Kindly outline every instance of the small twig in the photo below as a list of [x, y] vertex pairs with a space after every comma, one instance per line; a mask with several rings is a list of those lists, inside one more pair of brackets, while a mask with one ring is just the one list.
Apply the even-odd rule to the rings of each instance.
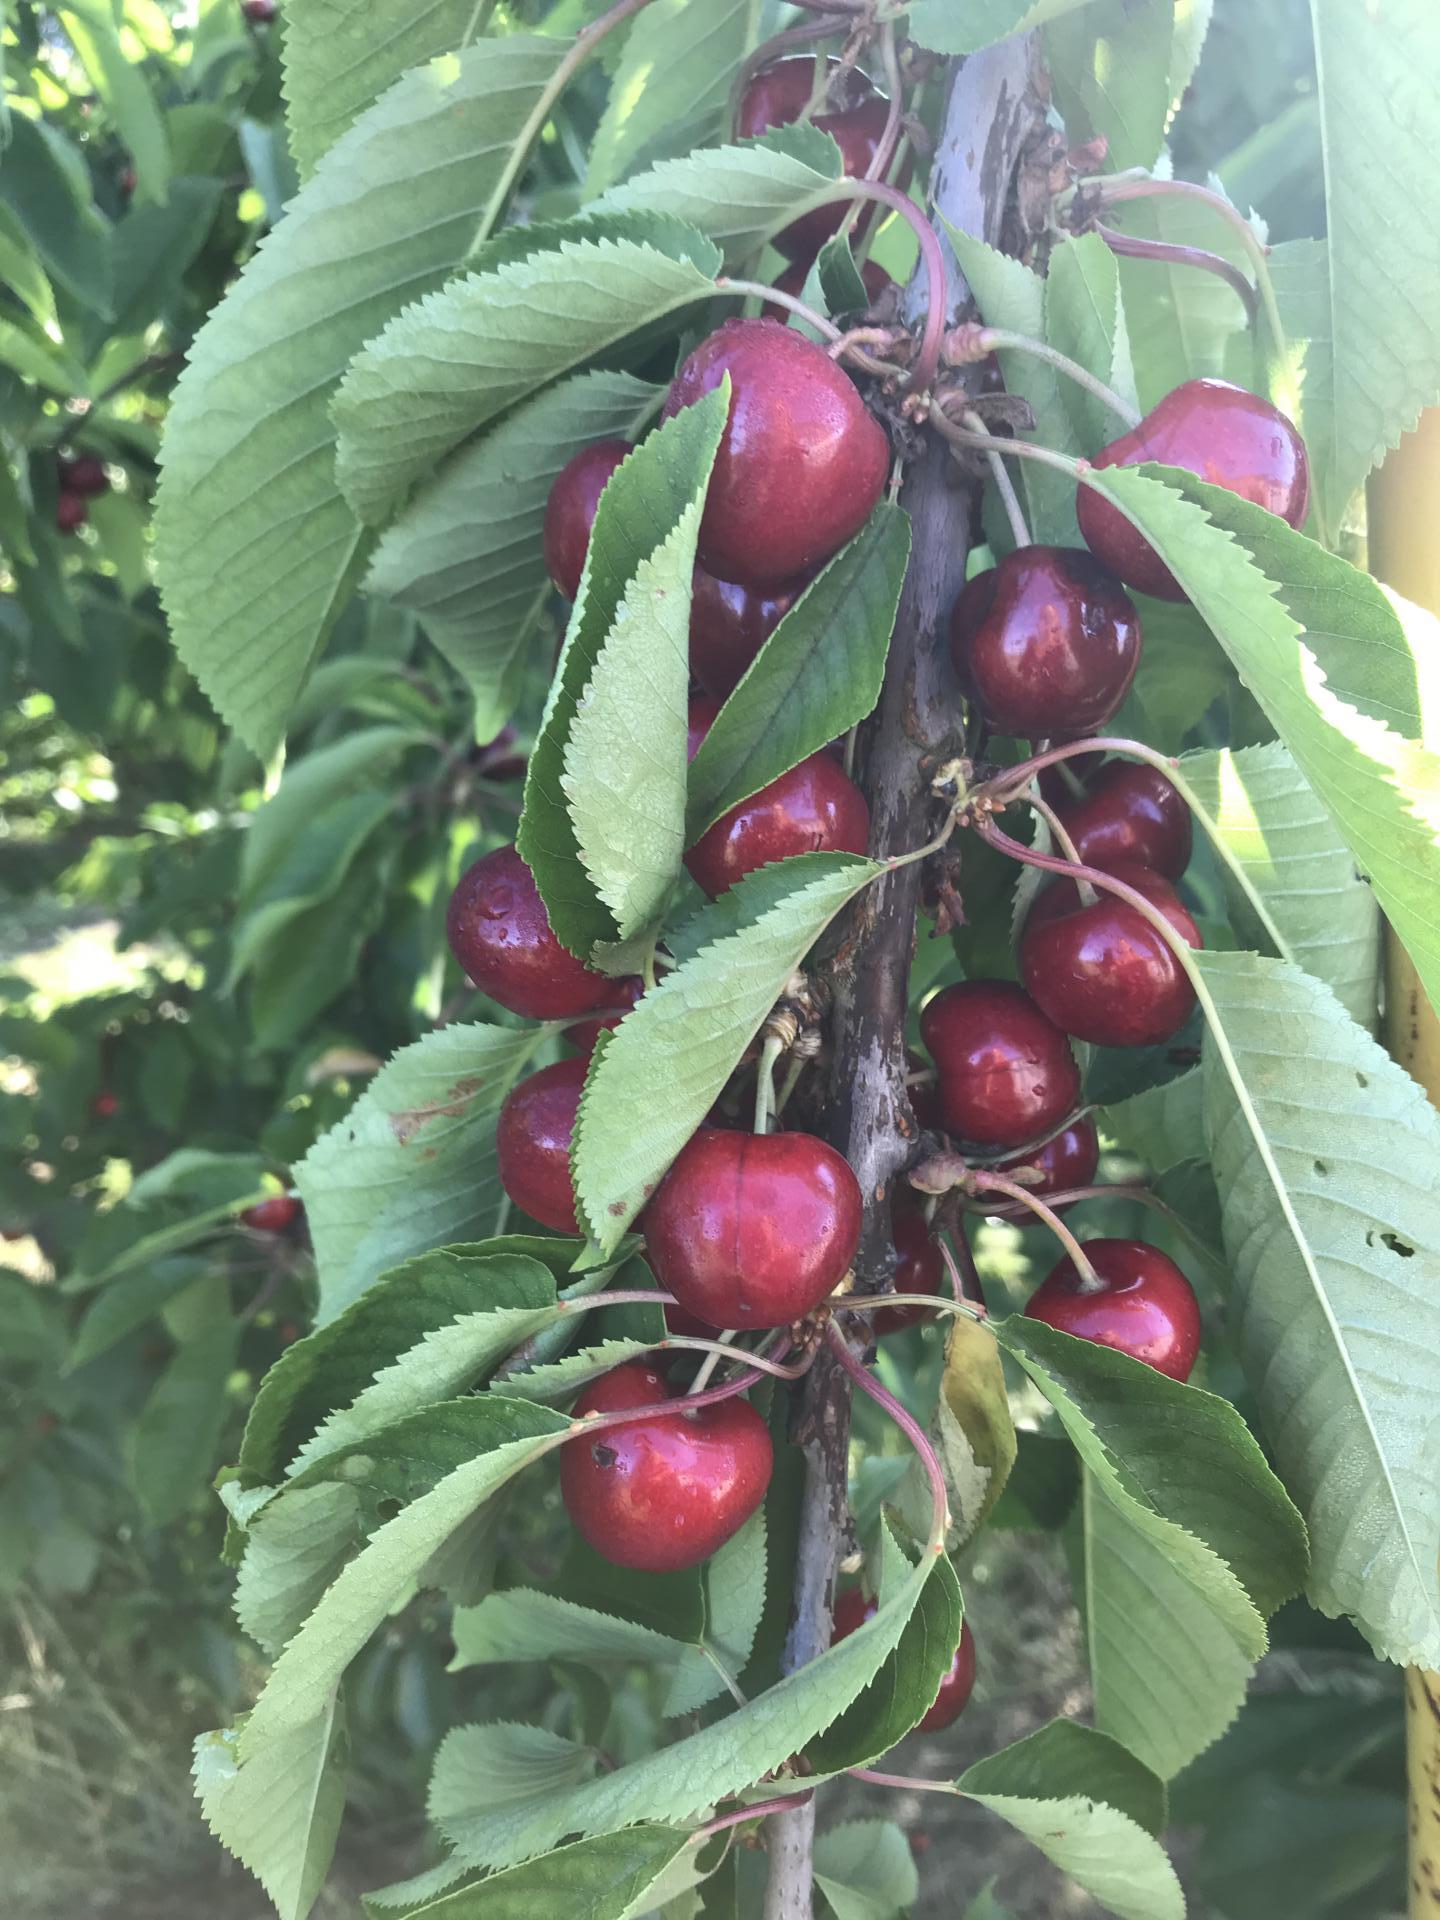
[[808, 1804], [813, 1797], [813, 1789], [756, 1802], [743, 1808], [721, 1816], [707, 1823], [690, 1836], [689, 1845], [695, 1846], [717, 1833], [747, 1821]]

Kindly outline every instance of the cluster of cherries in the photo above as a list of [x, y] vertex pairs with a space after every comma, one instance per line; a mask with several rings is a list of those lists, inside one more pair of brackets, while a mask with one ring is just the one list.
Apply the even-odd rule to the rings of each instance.
[[89, 500], [108, 491], [110, 484], [104, 463], [95, 455], [60, 456], [57, 462], [58, 492], [55, 513], [55, 523], [58, 531], [64, 534], [73, 533], [89, 519]]

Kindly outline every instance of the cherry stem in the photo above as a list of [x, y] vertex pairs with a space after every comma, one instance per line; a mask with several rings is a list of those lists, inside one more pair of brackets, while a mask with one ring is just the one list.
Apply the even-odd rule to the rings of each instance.
[[691, 1835], [689, 1844], [695, 1846], [717, 1833], [748, 1821], [806, 1805], [813, 1797], [813, 1788], [795, 1794], [771, 1798], [718, 1817], [698, 1829]]
[[723, 275], [717, 277], [715, 285], [722, 291], [748, 296], [754, 296], [779, 305], [796, 314], [821, 333], [833, 344], [842, 338], [842, 330], [833, 322], [799, 298], [773, 286], [732, 276]]
[[[809, 1369], [809, 1359], [789, 1366], [748, 1350], [738, 1350], [729, 1345], [725, 1339], [710, 1341], [695, 1336], [667, 1336], [655, 1350], [692, 1350], [706, 1353], [713, 1359], [741, 1359], [746, 1364], [781, 1379], [791, 1380], [801, 1378]], [[704, 1383], [698, 1373], [690, 1391], [699, 1391]], [[729, 1339], [736, 1337], [732, 1330]]]
[[718, 1341], [701, 1343], [707, 1348], [706, 1357], [690, 1385], [689, 1394], [697, 1394], [703, 1392], [721, 1359], [734, 1357], [730, 1344], [736, 1337], [737, 1330], [731, 1329], [723, 1332]]
[[769, 1034], [764, 1041], [757, 1071], [753, 1131], [759, 1135], [767, 1134], [774, 1100], [773, 1070], [785, 1043], [778, 1034]]
[[942, 1235], [936, 1239], [952, 1288], [956, 1304], [965, 1304], [965, 1281], [954, 1254]]
[[1016, 438], [1005, 438], [963, 427], [948, 416], [943, 403], [948, 396], [940, 395], [930, 409], [929, 422], [952, 444], [988, 454], [993, 453], [1031, 459], [1060, 471], [1076, 482], [1082, 482], [1091, 471], [1090, 462], [1060, 453], [1054, 449]]
[[1256, 289], [1242, 272], [1228, 259], [1211, 251], [1177, 243], [1148, 240], [1128, 235], [1097, 221], [1092, 229], [1115, 255], [1196, 268], [1210, 272], [1225, 281], [1243, 302], [1250, 327], [1255, 327], [1259, 309]]
[[663, 1306], [680, 1304], [672, 1294], [654, 1289], [640, 1289], [636, 1288], [599, 1292], [557, 1302], [558, 1311], [566, 1315], [588, 1312], [597, 1308], [621, 1305], [654, 1303]]
[[950, 1301], [941, 1296], [886, 1292], [871, 1294], [849, 1293], [830, 1297], [827, 1303], [833, 1310], [860, 1313], [871, 1312], [899, 1305], [921, 1307], [933, 1312], [958, 1313], [979, 1323], [988, 1320], [988, 1313], [984, 1308], [967, 1300]]
[[797, 1052], [788, 1064], [785, 1076], [775, 1100], [774, 1110], [777, 1115], [783, 1112], [808, 1062], [808, 1058], [805, 1054]]
[[932, 1517], [929, 1544], [933, 1552], [943, 1552], [948, 1523], [948, 1499], [944, 1476], [935, 1452], [923, 1430], [903, 1406], [851, 1352], [848, 1341], [832, 1320], [827, 1330], [827, 1337], [841, 1366], [858, 1388], [884, 1410], [905, 1435], [922, 1463], [932, 1493]]
[[977, 1193], [998, 1192], [1021, 1204], [1043, 1222], [1063, 1245], [1075, 1266], [1080, 1280], [1079, 1292], [1090, 1293], [1102, 1290], [1104, 1285], [1086, 1256], [1080, 1243], [1052, 1207], [1023, 1185], [1003, 1175], [984, 1169], [977, 1168], [970, 1171], [970, 1179]]
[[[973, 341], [978, 357], [993, 350], [1022, 352], [1044, 361], [1088, 392], [1132, 428], [1140, 423], [1142, 414], [1108, 385], [1076, 361], [1044, 342], [1011, 330], [983, 326], [973, 331]], [[969, 335], [969, 328], [956, 329], [957, 336]]]
[[870, 180], [880, 180], [884, 178], [896, 153], [904, 107], [903, 84], [898, 55], [894, 22], [887, 22], [881, 27], [878, 45], [888, 91], [888, 112], [881, 136], [864, 177]]
[[[953, 1238], [960, 1271], [958, 1297], [962, 1303], [979, 1308], [979, 1318], [986, 1318], [983, 1291], [973, 1249], [963, 1222], [955, 1219]], [[946, 1235], [942, 1235], [939, 1239], [943, 1255], [951, 1254]], [[951, 1269], [953, 1277], [955, 1267], [952, 1261]]]
[[783, 30], [755, 48], [740, 66], [731, 94], [732, 107], [731, 118], [732, 138], [736, 110], [750, 80], [754, 75], [791, 51], [824, 39], [838, 37], [848, 30], [840, 20], [803, 22]]
[[937, 231], [914, 201], [891, 184], [878, 180], [849, 178], [839, 182], [809, 204], [815, 208], [839, 200], [870, 199], [903, 216], [915, 232], [927, 274], [927, 312], [918, 350], [906, 384], [906, 392], [922, 391], [930, 386], [938, 369], [944, 334], [948, 293], [944, 255]]
[[[1073, 865], [1080, 865], [1080, 856], [1073, 840], [1053, 808], [1036, 792], [1027, 789], [1021, 796], [1025, 803], [1043, 819], [1066, 859]], [[1078, 881], [1077, 886], [1082, 903], [1087, 906], [1095, 904], [1097, 896], [1087, 881]]]
[[[1001, 457], [996, 451], [986, 455], [995, 486], [1003, 505], [1017, 549], [1031, 545], [1031, 536], [1017, 492]], [[984, 420], [977, 414], [968, 410], [961, 416], [964, 423], [979, 431], [985, 431]]]
[[923, 860], [943, 849], [951, 837], [958, 822], [958, 813], [952, 809], [943, 827], [931, 841], [907, 854], [894, 856], [883, 862], [886, 871], [894, 871]]
[[863, 1767], [846, 1768], [848, 1776], [869, 1784], [904, 1790], [927, 1791], [955, 1795], [956, 1789], [952, 1782], [892, 1774]]
[[612, 1427], [664, 1416], [680, 1411], [686, 1413], [739, 1396], [759, 1382], [763, 1375], [750, 1369], [718, 1387], [636, 1407], [573, 1417], [569, 1429], [554, 1437], [554, 1444], [560, 1444]]

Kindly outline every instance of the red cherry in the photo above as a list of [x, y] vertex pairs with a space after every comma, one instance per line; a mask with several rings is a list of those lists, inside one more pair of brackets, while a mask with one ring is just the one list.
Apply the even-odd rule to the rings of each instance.
[[667, 1330], [670, 1334], [681, 1337], [714, 1339], [720, 1330], [677, 1304], [666, 1305], [664, 1311]]
[[[949, 1670], [942, 1680], [934, 1702], [917, 1725], [916, 1731], [938, 1731], [952, 1724], [964, 1710], [972, 1693], [976, 1675], [976, 1655], [974, 1638], [967, 1620], [962, 1623], [961, 1636]], [[877, 1602], [866, 1599], [859, 1588], [851, 1588], [837, 1595], [834, 1609], [831, 1644], [836, 1645], [876, 1613]]]
[[578, 1050], [588, 1057], [594, 1050], [601, 1032], [614, 1030], [629, 1011], [637, 1004], [645, 989], [643, 980], [636, 975], [612, 980], [611, 1002], [619, 1011], [600, 1018], [581, 1021], [568, 1028], [564, 1037]]
[[[1092, 1184], [1098, 1167], [1099, 1141], [1094, 1122], [1087, 1116], [1070, 1125], [1032, 1152], [998, 1164], [995, 1171], [1012, 1177], [1018, 1168], [1037, 1170], [1043, 1175], [1038, 1185], [1030, 1186], [1028, 1191], [1041, 1197]], [[996, 1209], [1008, 1217], [1017, 1217], [1024, 1211], [1022, 1202]]]
[[[601, 1555], [619, 1566], [657, 1572], [680, 1570], [705, 1561], [738, 1530], [763, 1501], [773, 1468], [773, 1448], [766, 1424], [752, 1406], [738, 1398], [685, 1412], [681, 1401], [675, 1410], [579, 1437], [561, 1449], [560, 1482], [566, 1509], [579, 1534]], [[576, 1416], [660, 1403], [675, 1397], [663, 1375], [640, 1363], [627, 1363], [591, 1385], [575, 1404]]]
[[[932, 1064], [913, 1049], [906, 1049], [907, 1092], [916, 1122], [921, 1128], [939, 1132], [943, 1130], [937, 1080]], [[930, 1076], [924, 1080], [916, 1080], [909, 1076], [922, 1072]]]
[[[736, 116], [736, 138], [756, 137], [770, 128], [795, 123], [811, 99], [816, 66], [812, 57], [801, 55], [780, 60], [760, 70], [747, 85]], [[888, 101], [853, 67], [845, 77], [851, 100], [839, 111], [819, 111], [810, 123], [836, 140], [841, 150], [845, 177], [863, 178], [881, 142], [888, 115]], [[847, 203], [837, 202], [800, 217], [773, 238], [777, 249], [792, 259], [812, 260], [826, 241], [838, 231], [851, 210]], [[828, 64], [832, 76], [840, 69], [841, 62], [832, 55]]]
[[95, 496], [108, 492], [110, 484], [104, 463], [98, 457], [91, 455], [80, 455], [72, 457], [61, 457], [58, 462], [59, 483], [63, 491], [84, 496]]
[[57, 498], [55, 512], [55, 523], [58, 531], [64, 534], [72, 533], [88, 521], [89, 513], [88, 505], [85, 498], [76, 493], [61, 491]]
[[582, 447], [571, 457], [552, 484], [544, 516], [543, 543], [546, 566], [555, 588], [572, 602], [577, 595], [600, 497], [611, 475], [633, 449], [627, 442], [608, 438]]
[[109, 1091], [101, 1091], [94, 1096], [90, 1102], [90, 1112], [96, 1118], [107, 1120], [115, 1116], [119, 1111], [120, 1103], [116, 1095]]
[[809, 581], [794, 582], [770, 590], [718, 579], [699, 566], [694, 569], [689, 638], [690, 668], [710, 696], [723, 701], [734, 690], [784, 615], [788, 612]]
[[[892, 276], [874, 260], [866, 260], [860, 267], [860, 276], [871, 306], [875, 306], [886, 292], [897, 285]], [[796, 260], [778, 275], [773, 283], [776, 290], [798, 298], [802, 293], [813, 262], [812, 256]], [[790, 317], [790, 310], [775, 302], [763, 305], [762, 314], [786, 325]]]
[[[1156, 1045], [1171, 1038], [1184, 1024], [1196, 1002], [1193, 987], [1167, 942], [1133, 906], [1101, 892], [1092, 906], [1082, 905], [1075, 883], [1062, 880], [1045, 887], [1033, 904], [1021, 935], [1019, 957], [1025, 985], [1047, 1015], [1072, 1036], [1104, 1046]], [[1112, 873], [1144, 896], [1193, 949], [1204, 945], [1197, 926], [1168, 881], [1144, 867], [1120, 864]]]
[[962, 683], [974, 690], [991, 722], [1002, 731], [1028, 738], [1093, 732], [1119, 708], [1133, 680], [1140, 653], [1140, 623], [1133, 605], [1116, 580], [1084, 550], [1032, 545], [1018, 549], [966, 584], [952, 610], [949, 645]]
[[569, 1153], [581, 1094], [589, 1061], [577, 1056], [542, 1069], [516, 1084], [501, 1106], [496, 1135], [498, 1171], [502, 1187], [515, 1205], [541, 1224], [561, 1234], [578, 1234]]
[[128, 166], [123, 169], [118, 177], [118, 183], [121, 193], [127, 197], [133, 195], [138, 183], [137, 172], [133, 166]]
[[[921, 1205], [897, 1191], [891, 1205], [892, 1236], [897, 1257], [892, 1286], [896, 1293], [919, 1294], [939, 1294], [944, 1286], [945, 1268], [939, 1246], [932, 1236]], [[875, 1336], [880, 1337], [914, 1324], [927, 1317], [925, 1308], [917, 1307], [882, 1308], [871, 1316]]]
[[701, 343], [680, 368], [664, 405], [667, 418], [699, 400], [730, 375], [731, 405], [711, 479], [701, 529], [699, 560], [707, 570], [726, 580], [778, 586], [818, 568], [859, 530], [880, 498], [890, 464], [889, 440], [844, 371], [817, 345], [794, 330], [764, 319], [730, 319]]
[[1083, 1251], [1103, 1285], [1093, 1292], [1085, 1292], [1071, 1256], [1062, 1258], [1027, 1303], [1024, 1313], [1065, 1333], [1114, 1348], [1181, 1382], [1189, 1379], [1201, 1342], [1201, 1318], [1195, 1295], [1182, 1270], [1159, 1249], [1139, 1241], [1103, 1237], [1083, 1243]]
[[291, 1195], [276, 1195], [242, 1211], [239, 1217], [243, 1224], [255, 1230], [272, 1234], [282, 1233], [302, 1211], [301, 1202]]
[[488, 742], [473, 749], [471, 760], [476, 769], [485, 779], [497, 783], [506, 783], [524, 779], [528, 763], [526, 756], [516, 750], [517, 734], [513, 726], [507, 725]]
[[999, 980], [979, 980], [947, 986], [926, 1005], [921, 1016], [921, 1034], [936, 1064], [941, 1115], [946, 1131], [976, 1143], [1004, 1146], [1020, 1145], [1059, 1123], [1078, 1104], [1080, 1075], [1067, 1036], [1019, 985]]
[[1107, 871], [1119, 864], [1145, 866], [1171, 879], [1178, 879], [1189, 863], [1193, 844], [1193, 825], [1189, 807], [1166, 775], [1148, 764], [1117, 759], [1108, 763], [1086, 781], [1084, 795], [1076, 796], [1063, 784], [1053, 804], [1083, 863]]
[[533, 1019], [566, 1019], [613, 1003], [617, 983], [583, 964], [557, 941], [531, 873], [513, 845], [492, 850], [468, 869], [455, 888], [447, 912], [447, 938], [457, 961], [476, 987], [509, 1010]]
[[833, 1291], [849, 1267], [860, 1239], [862, 1204], [858, 1182], [845, 1160], [824, 1142], [804, 1133], [757, 1135], [703, 1128], [682, 1149], [641, 1217], [648, 1258], [659, 1285], [690, 1312], [719, 1328], [770, 1328], [803, 1318]]
[[[1209, 378], [1186, 381], [1166, 395], [1135, 427], [1106, 446], [1092, 460], [1094, 467], [1127, 466], [1150, 460], [1184, 469], [1277, 514], [1298, 530], [1306, 516], [1309, 494], [1308, 458], [1304, 441], [1289, 420], [1267, 401], [1225, 381]], [[1176, 602], [1187, 597], [1155, 550], [1121, 513], [1092, 489], [1082, 484], [1077, 493], [1077, 517], [1082, 535], [1095, 556], [1133, 588]]]
[[242, 0], [241, 11], [247, 21], [253, 24], [268, 24], [275, 19], [277, 11], [275, 0]]

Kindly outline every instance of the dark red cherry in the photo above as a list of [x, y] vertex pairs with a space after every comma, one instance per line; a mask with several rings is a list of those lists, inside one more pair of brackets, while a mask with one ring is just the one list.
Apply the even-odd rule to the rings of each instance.
[[[891, 1226], [896, 1255], [893, 1289], [898, 1294], [939, 1294], [944, 1286], [945, 1266], [939, 1247], [932, 1235], [921, 1204], [898, 1191], [891, 1203]], [[873, 1332], [880, 1337], [918, 1322], [927, 1317], [925, 1309], [918, 1307], [881, 1308], [872, 1315]]]
[[638, 975], [613, 979], [610, 1001], [616, 1011], [599, 1018], [584, 1020], [567, 1027], [565, 1037], [576, 1049], [587, 1056], [593, 1053], [601, 1032], [614, 1030], [629, 1011], [637, 1004], [645, 989], [643, 980]]
[[1018, 549], [969, 582], [955, 601], [950, 624], [950, 649], [963, 685], [973, 689], [991, 722], [1003, 732], [1029, 738], [1094, 732], [1119, 708], [1132, 683], [1140, 655], [1140, 624], [1134, 606], [1115, 578], [1082, 549], [1030, 545]]
[[1028, 1301], [1024, 1313], [1065, 1333], [1114, 1348], [1181, 1382], [1189, 1379], [1201, 1342], [1201, 1317], [1194, 1292], [1181, 1269], [1158, 1248], [1131, 1239], [1103, 1238], [1083, 1242], [1083, 1250], [1101, 1283], [1095, 1291], [1086, 1293], [1072, 1257], [1063, 1257]]
[[[811, 100], [816, 64], [811, 56], [801, 55], [780, 60], [760, 70], [746, 86], [736, 117], [737, 138], [756, 137], [767, 129], [795, 122]], [[844, 176], [854, 179], [864, 176], [881, 142], [888, 115], [888, 102], [852, 67], [843, 81], [849, 97], [841, 109], [815, 112], [811, 124], [835, 139], [841, 150]], [[847, 203], [838, 201], [802, 216], [773, 238], [777, 249], [792, 259], [812, 260], [826, 241], [838, 231], [851, 210]], [[842, 63], [832, 56], [829, 62], [830, 74], [836, 74]]]
[[[942, 1131], [943, 1127], [936, 1074], [932, 1064], [913, 1049], [906, 1049], [907, 1092], [916, 1122], [922, 1128], [934, 1131]], [[914, 1078], [918, 1074], [925, 1074], [925, 1079]]]
[[471, 755], [471, 763], [483, 778], [494, 783], [507, 783], [525, 779], [528, 763], [527, 756], [517, 750], [517, 736], [515, 728], [507, 724], [500, 732], [489, 741], [474, 748]]
[[[1178, 960], [1159, 932], [1131, 905], [1100, 891], [1093, 905], [1083, 905], [1073, 882], [1060, 880], [1044, 888], [1033, 904], [1021, 934], [1019, 954], [1022, 977], [1038, 1005], [1069, 1035], [1103, 1046], [1149, 1046], [1169, 1040], [1184, 1024], [1195, 1004], [1194, 990]], [[1146, 867], [1119, 865], [1112, 873], [1144, 896], [1193, 949], [1204, 945], [1197, 926], [1168, 881]]]
[[1021, 1145], [1060, 1123], [1079, 1101], [1080, 1074], [1067, 1036], [1019, 985], [1001, 980], [980, 980], [949, 985], [928, 1002], [921, 1015], [921, 1035], [937, 1067], [940, 1112], [947, 1132], [977, 1143], [1001, 1146]]
[[719, 579], [698, 566], [694, 569], [689, 639], [689, 654], [692, 673], [711, 697], [722, 702], [734, 690], [784, 615], [788, 612], [809, 581], [792, 582], [775, 588], [757, 588]]
[[617, 983], [582, 963], [557, 941], [531, 872], [512, 845], [493, 850], [471, 866], [458, 883], [448, 906], [446, 926], [450, 947], [461, 968], [481, 991], [509, 1010], [533, 1019], [567, 1019], [613, 1003]]
[[541, 1224], [564, 1235], [578, 1233], [570, 1165], [570, 1147], [588, 1060], [582, 1057], [567, 1059], [540, 1070], [519, 1082], [509, 1093], [500, 1110], [496, 1136], [498, 1172], [502, 1187], [513, 1203]]
[[[603, 1557], [622, 1567], [658, 1572], [680, 1570], [704, 1561], [737, 1532], [763, 1501], [773, 1468], [773, 1449], [766, 1423], [746, 1401], [738, 1398], [687, 1411], [679, 1401], [675, 1410], [577, 1437], [561, 1449], [560, 1480], [565, 1507], [578, 1532]], [[628, 1363], [592, 1384], [574, 1405], [576, 1416], [663, 1403], [675, 1394], [662, 1374], [640, 1363]]]
[[[1098, 469], [1154, 461], [1184, 469], [1279, 515], [1297, 530], [1305, 521], [1309, 496], [1308, 458], [1304, 442], [1292, 423], [1269, 402], [1225, 381], [1206, 378], [1187, 381], [1170, 392], [1132, 429], [1103, 448], [1091, 461]], [[1077, 517], [1082, 535], [1094, 555], [1132, 588], [1175, 602], [1187, 598], [1176, 579], [1149, 542], [1111, 504], [1083, 483], [1077, 493]]]
[[272, 1234], [284, 1232], [301, 1212], [301, 1201], [290, 1195], [277, 1195], [266, 1199], [242, 1211], [239, 1217], [243, 1224], [255, 1230]]
[[805, 1133], [762, 1135], [707, 1129], [697, 1132], [679, 1154], [641, 1217], [647, 1252], [657, 1283], [688, 1311], [719, 1328], [775, 1328], [804, 1317], [833, 1291], [851, 1264], [860, 1237], [862, 1206], [858, 1184], [847, 1162], [827, 1144]]
[[568, 600], [576, 599], [600, 497], [611, 475], [632, 450], [630, 444], [617, 439], [606, 439], [583, 446], [569, 459], [552, 485], [544, 515], [543, 542], [546, 567], [555, 588]]
[[1141, 864], [1173, 880], [1182, 876], [1190, 860], [1193, 843], [1193, 824], [1189, 808], [1171, 781], [1153, 765], [1116, 759], [1103, 766], [1084, 782], [1084, 795], [1076, 796], [1064, 784], [1052, 802], [1083, 863], [1107, 871], [1118, 865]]
[[[1012, 1177], [1021, 1168], [1036, 1170], [1043, 1176], [1038, 1185], [1029, 1186], [1029, 1191], [1041, 1197], [1091, 1185], [1097, 1172], [1099, 1159], [1099, 1140], [1094, 1122], [1087, 1116], [1074, 1122], [1031, 1153], [999, 1163], [994, 1170]], [[996, 1210], [1014, 1218], [1023, 1210], [1023, 1203], [1018, 1203]]]
[[[949, 1670], [942, 1680], [935, 1701], [917, 1725], [916, 1731], [939, 1731], [952, 1724], [964, 1710], [973, 1691], [977, 1665], [974, 1638], [967, 1620], [962, 1623], [961, 1636]], [[878, 1603], [865, 1597], [859, 1588], [850, 1588], [837, 1595], [834, 1608], [831, 1644], [836, 1645], [875, 1614]]]
[[246, 20], [253, 24], [268, 24], [275, 19], [277, 12], [276, 0], [242, 0], [241, 10]]
[[109, 480], [104, 463], [96, 456], [83, 454], [72, 457], [61, 457], [58, 462], [59, 484], [63, 491], [84, 496], [97, 496], [109, 490]]
[[115, 1117], [120, 1109], [120, 1101], [112, 1091], [103, 1090], [92, 1097], [88, 1108], [94, 1117], [105, 1120]]
[[[860, 276], [871, 306], [876, 305], [884, 294], [897, 284], [887, 271], [873, 260], [866, 260], [860, 267]], [[813, 257], [802, 257], [783, 270], [774, 280], [774, 289], [797, 298], [801, 296], [813, 262]], [[790, 310], [777, 303], [766, 303], [761, 310], [764, 315], [786, 324], [790, 317]]]
[[118, 185], [121, 192], [124, 196], [129, 197], [135, 192], [138, 181], [138, 176], [136, 170], [133, 166], [125, 166], [118, 177]]
[[664, 406], [667, 417], [696, 402], [730, 376], [732, 402], [709, 487], [700, 534], [699, 562], [721, 579], [778, 587], [818, 568], [859, 530], [880, 498], [890, 464], [889, 440], [845, 372], [820, 347], [794, 330], [764, 319], [730, 319], [700, 344], [679, 369]]
[[58, 531], [64, 534], [73, 533], [89, 519], [88, 503], [84, 497], [76, 493], [61, 491], [57, 498], [55, 510], [55, 523]]

